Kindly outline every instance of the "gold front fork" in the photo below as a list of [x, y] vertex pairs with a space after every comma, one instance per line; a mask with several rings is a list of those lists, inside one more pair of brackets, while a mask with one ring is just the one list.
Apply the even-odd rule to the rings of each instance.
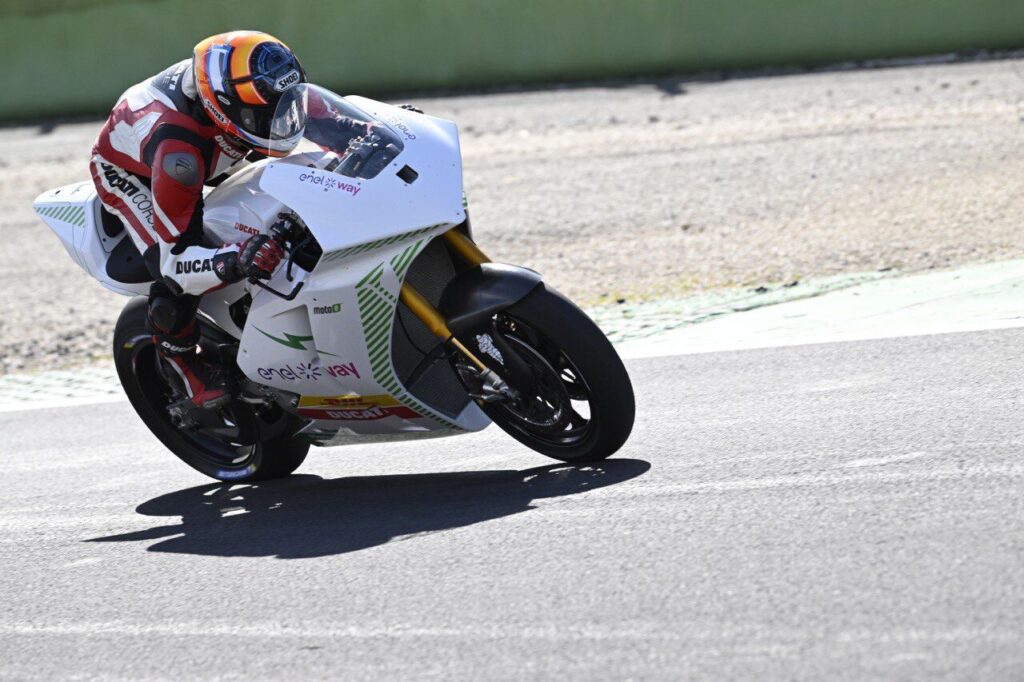
[[[400, 293], [400, 299], [427, 328], [432, 333], [446, 343], [450, 343], [484, 373], [491, 371], [484, 363], [453, 335], [439, 311], [410, 284], [403, 282]], [[448, 245], [468, 262], [474, 266], [491, 261], [470, 239], [457, 229], [451, 229], [442, 235]]]
[[489, 258], [467, 236], [457, 229], [451, 229], [442, 235], [449, 246], [457, 253], [473, 266], [476, 266], [484, 263], [491, 262]]

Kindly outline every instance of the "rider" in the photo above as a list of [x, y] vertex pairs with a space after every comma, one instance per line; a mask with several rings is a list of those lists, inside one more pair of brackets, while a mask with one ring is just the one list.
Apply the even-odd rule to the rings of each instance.
[[128, 89], [116, 103], [92, 150], [91, 174], [104, 208], [122, 221], [155, 281], [149, 293], [148, 324], [160, 356], [177, 372], [195, 406], [210, 408], [228, 399], [224, 375], [199, 357], [196, 312], [202, 294], [248, 277], [269, 278], [283, 257], [282, 247], [266, 234], [253, 235], [242, 243], [212, 246], [205, 243], [203, 229], [203, 185], [215, 185], [242, 166], [240, 162], [287, 155], [301, 136], [301, 132], [282, 142], [271, 137], [271, 125], [277, 104], [286, 90], [306, 81], [305, 73], [295, 55], [283, 42], [267, 34], [254, 31], [236, 31], [208, 37], [195, 47], [193, 56]]

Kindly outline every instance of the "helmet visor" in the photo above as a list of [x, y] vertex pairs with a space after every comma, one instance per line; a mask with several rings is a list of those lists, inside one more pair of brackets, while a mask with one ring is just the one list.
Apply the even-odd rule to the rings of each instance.
[[239, 111], [239, 128], [248, 141], [256, 146], [259, 150], [276, 157], [285, 156], [291, 152], [302, 138], [306, 119], [306, 95], [304, 85], [288, 87], [274, 107], [242, 107]]
[[302, 135], [306, 124], [307, 114], [307, 89], [304, 85], [289, 87], [283, 94], [279, 100], [269, 126], [268, 136], [272, 140], [288, 140]]

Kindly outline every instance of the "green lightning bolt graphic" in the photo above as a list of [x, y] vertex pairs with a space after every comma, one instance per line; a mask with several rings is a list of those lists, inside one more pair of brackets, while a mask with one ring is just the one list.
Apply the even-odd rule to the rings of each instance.
[[307, 348], [303, 343], [314, 340], [312, 336], [299, 336], [288, 333], [284, 333], [284, 339], [279, 338], [268, 333], [258, 328], [256, 329], [269, 338], [282, 345], [291, 348], [301, 350], [313, 350], [320, 354], [338, 357], [337, 355], [313, 348]]

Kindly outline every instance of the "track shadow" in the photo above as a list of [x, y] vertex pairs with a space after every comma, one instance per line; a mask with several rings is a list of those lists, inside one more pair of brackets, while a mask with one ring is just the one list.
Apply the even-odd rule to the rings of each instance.
[[91, 539], [87, 542], [120, 542], [158, 540], [147, 551], [218, 556], [275, 556], [281, 558], [310, 558], [347, 553], [387, 543], [396, 538], [456, 528], [528, 511], [533, 500], [571, 495], [622, 482], [644, 474], [651, 466], [643, 460], [617, 459], [581, 466], [558, 464], [521, 471], [506, 470], [323, 479], [312, 475], [300, 475], [281, 480], [249, 485], [210, 484], [164, 494], [141, 504], [136, 511], [145, 516], [180, 517], [180, 523], [156, 526], [146, 530]]

